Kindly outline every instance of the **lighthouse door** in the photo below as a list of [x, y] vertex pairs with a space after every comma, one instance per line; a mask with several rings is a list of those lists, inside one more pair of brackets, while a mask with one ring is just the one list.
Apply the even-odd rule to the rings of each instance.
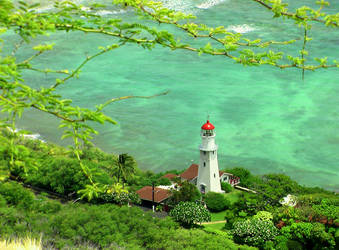
[[200, 187], [200, 192], [204, 194], [205, 192], [205, 188], [207, 187], [203, 184], [201, 184]]

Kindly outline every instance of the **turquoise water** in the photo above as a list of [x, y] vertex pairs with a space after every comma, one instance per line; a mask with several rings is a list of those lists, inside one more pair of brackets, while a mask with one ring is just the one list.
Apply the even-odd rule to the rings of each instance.
[[[95, 144], [107, 152], [128, 153], [134, 156], [141, 168], [159, 171], [187, 168], [191, 163], [199, 161], [200, 128], [208, 116], [216, 128], [220, 168], [239, 166], [245, 167], [258, 174], [277, 172], [285, 173], [301, 183], [308, 185], [315, 185], [339, 191], [339, 98], [339, 71], [334, 69], [306, 72], [304, 81], [301, 80], [301, 72], [293, 69], [281, 70], [267, 66], [259, 67], [244, 67], [222, 57], [200, 56], [187, 51], [172, 51], [159, 47], [149, 51], [133, 45], [128, 45], [91, 61], [85, 68], [79, 79], [72, 80], [59, 90], [65, 98], [72, 98], [76, 104], [86, 107], [91, 107], [113, 97], [128, 95], [151, 95], [166, 90], [170, 90], [169, 95], [152, 99], [133, 99], [113, 104], [106, 109], [106, 113], [120, 124], [114, 125], [96, 126], [100, 133], [94, 140]], [[303, 32], [288, 21], [282, 24], [281, 19], [273, 20], [269, 12], [249, 0], [203, 1], [180, 1], [166, 0], [165, 3], [172, 8], [197, 15], [197, 21], [214, 26], [223, 25], [253, 38], [259, 37], [265, 40], [274, 39], [278, 40], [300, 38]], [[75, 68], [86, 56], [94, 53], [98, 45], [114, 43], [111, 39], [101, 36], [77, 33], [59, 33], [35, 42], [51, 40], [56, 43], [54, 52], [42, 56], [36, 65], [42, 67], [49, 64], [51, 68]], [[20, 122], [20, 126], [41, 134], [42, 138], [62, 144], [66, 143], [59, 140], [61, 132], [57, 130], [56, 120], [47, 115], [30, 111]], [[308, 47], [312, 55], [319, 56], [325, 54], [338, 59], [339, 30], [327, 29], [316, 25], [310, 35], [318, 38]], [[28, 72], [24, 77], [34, 86], [49, 86], [54, 76], [38, 75]], [[132, 13], [108, 9], [104, 14], [127, 17]], [[300, 48], [301, 41], [285, 49], [295, 55]], [[339, 13], [339, 2], [331, 1], [333, 10]], [[23, 47], [19, 52], [23, 54], [27, 53]], [[314, 1], [301, 1], [307, 4]], [[11, 40], [18, 39], [12, 35]]]

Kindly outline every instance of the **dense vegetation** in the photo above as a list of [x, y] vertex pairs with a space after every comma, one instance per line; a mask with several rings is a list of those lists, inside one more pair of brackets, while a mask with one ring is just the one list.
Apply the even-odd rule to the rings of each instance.
[[[77, 192], [83, 189], [86, 185], [90, 184], [89, 180], [82, 174], [82, 170], [77, 159], [72, 152], [62, 147], [49, 143], [45, 143], [39, 140], [28, 140], [20, 135], [15, 141], [21, 161], [32, 166], [26, 172], [21, 166], [11, 169], [9, 178], [19, 181], [56, 193], [62, 196], [68, 196], [71, 198], [76, 198], [82, 194]], [[132, 193], [137, 190], [146, 185], [164, 185], [169, 184], [169, 180], [165, 178], [159, 178], [166, 173], [154, 173], [150, 171], [141, 171], [131, 156], [127, 156], [128, 161], [123, 164], [119, 163], [118, 156], [106, 153], [96, 148], [88, 146], [82, 149], [83, 153], [81, 159], [86, 165], [92, 169], [93, 177], [94, 181], [107, 187], [105, 192], [100, 193], [100, 197], [92, 197], [92, 199], [107, 199], [107, 194], [128, 192]], [[5, 129], [0, 131], [0, 171], [7, 171], [10, 160], [10, 156], [8, 153], [10, 146], [8, 131]], [[112, 186], [114, 186], [114, 192], [109, 192]], [[120, 186], [115, 183], [122, 183]]]
[[[290, 18], [304, 33], [299, 39], [303, 41], [297, 51], [285, 51], [285, 47], [297, 40], [263, 41], [259, 37], [253, 39], [227, 29], [223, 26], [214, 27], [194, 22], [194, 15], [174, 11], [163, 6], [162, 1], [136, 0], [114, 0], [109, 3], [116, 8], [128, 8], [134, 14], [115, 17], [102, 17], [94, 13], [104, 10], [106, 6], [92, 2], [87, 7], [70, 1], [55, 1], [54, 8], [48, 11], [37, 11], [38, 4], [24, 1], [0, 0], [0, 107], [4, 117], [0, 121], [0, 126], [11, 128], [8, 142], [10, 146], [7, 152], [7, 171], [0, 171], [0, 178], [4, 178], [19, 168], [23, 170], [25, 175], [37, 166], [25, 159], [27, 152], [16, 144], [16, 121], [25, 112], [31, 109], [48, 114], [58, 119], [63, 132], [62, 138], [72, 138], [71, 151], [80, 168], [86, 183], [78, 192], [84, 198], [90, 200], [106, 192], [120, 192], [120, 182], [125, 179], [120, 167], [124, 164], [124, 160], [118, 162], [117, 181], [110, 185], [96, 181], [100, 171], [82, 159], [84, 146], [90, 145], [94, 135], [98, 133], [93, 124], [117, 124], [113, 119], [104, 113], [105, 108], [115, 102], [132, 98], [150, 98], [168, 94], [164, 92], [148, 96], [132, 96], [112, 97], [90, 108], [77, 107], [71, 99], [65, 99], [57, 92], [71, 79], [77, 78], [85, 65], [94, 58], [129, 44], [151, 49], [158, 45], [173, 50], [183, 50], [193, 53], [219, 56], [239, 64], [255, 66], [264, 65], [285, 69], [291, 68], [300, 69], [303, 77], [305, 70], [315, 70], [327, 68], [337, 68], [339, 64], [337, 60], [329, 61], [326, 55], [312, 57], [306, 47], [314, 39], [309, 35], [313, 24], [335, 28], [339, 27], [339, 15], [326, 7], [331, 4], [324, 0], [318, 1], [312, 6], [289, 7], [289, 3], [279, 0], [252, 0], [273, 13], [274, 18]], [[64, 31], [98, 34], [111, 39], [108, 46], [99, 46], [93, 54], [87, 56], [79, 65], [66, 69], [51, 69], [38, 63], [42, 55], [53, 51], [54, 43], [30, 45], [31, 41], [41, 36], [46, 36], [53, 32], [66, 32]], [[48, 83], [31, 83], [24, 74], [32, 71], [36, 74], [47, 74], [51, 77]], [[24, 44], [33, 50], [24, 52], [20, 49]], [[13, 34], [17, 38], [12, 41], [4, 34]], [[135, 20], [138, 17], [148, 21]], [[172, 28], [180, 32], [171, 32]], [[126, 173], [132, 173], [126, 168]]]
[[162, 219], [153, 218], [150, 213], [146, 213], [139, 208], [125, 206], [121, 207], [111, 204], [93, 205], [95, 204], [70, 203], [62, 204], [57, 201], [48, 199], [43, 195], [35, 195], [18, 184], [12, 182], [0, 183], [0, 232], [1, 238], [24, 237], [28, 235], [38, 238], [42, 235], [42, 242], [45, 247], [61, 248], [72, 247], [82, 248], [97, 247], [107, 247], [115, 249], [121, 247], [129, 249], [213, 249], [248, 249], [248, 247], [242, 247], [234, 243], [230, 239], [217, 235], [207, 233], [199, 229], [184, 230], [169, 217]]
[[[248, 170], [240, 168], [228, 169], [227, 171], [242, 177], [242, 185], [257, 191], [257, 194], [247, 193], [242, 193], [238, 196], [238, 200], [229, 207], [225, 212], [226, 223], [225, 228], [226, 231], [232, 232], [235, 242], [243, 243], [265, 249], [273, 248], [278, 249], [335, 249], [339, 243], [339, 197], [335, 193], [318, 188], [305, 187], [300, 185], [287, 176], [282, 174], [268, 174], [261, 176], [254, 176]], [[291, 199], [295, 200], [295, 205], [282, 205], [284, 199], [289, 193]]]

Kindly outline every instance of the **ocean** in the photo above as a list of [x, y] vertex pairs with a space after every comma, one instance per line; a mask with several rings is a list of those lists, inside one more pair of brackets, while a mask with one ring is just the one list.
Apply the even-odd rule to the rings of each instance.
[[[209, 118], [216, 128], [216, 141], [218, 145], [219, 168], [244, 167], [256, 174], [285, 173], [300, 183], [309, 186], [318, 186], [339, 192], [339, 69], [321, 69], [314, 72], [306, 72], [303, 81], [300, 70], [292, 69], [283, 70], [269, 66], [245, 67], [224, 57], [201, 55], [182, 50], [174, 51], [158, 46], [151, 50], [128, 44], [120, 48], [95, 59], [85, 66], [79, 78], [70, 81], [58, 90], [64, 98], [71, 98], [77, 106], [91, 108], [111, 98], [128, 95], [151, 95], [169, 90], [168, 95], [150, 99], [132, 99], [115, 103], [105, 109], [105, 113], [117, 121], [119, 125], [93, 125], [100, 133], [94, 140], [95, 145], [107, 152], [127, 153], [135, 157], [140, 168], [161, 171], [187, 168], [190, 164], [199, 162], [200, 127]], [[195, 22], [204, 23], [213, 27], [222, 25], [253, 39], [272, 40], [301, 39], [304, 31], [287, 19], [272, 19], [272, 13], [251, 0], [163, 0], [166, 7], [198, 16]], [[88, 55], [94, 54], [99, 46], [117, 43], [115, 39], [99, 35], [76, 32], [58, 32], [46, 37], [39, 37], [29, 46], [25, 46], [18, 51], [19, 59], [31, 54], [30, 46], [48, 41], [55, 41], [55, 50], [43, 55], [34, 63], [38, 68], [73, 69]], [[311, 57], [329, 56], [329, 60], [339, 58], [339, 29], [328, 28], [315, 24], [309, 35], [314, 39], [307, 46]], [[61, 131], [55, 118], [35, 111], [28, 111], [18, 123], [18, 127], [40, 134], [42, 139], [64, 145], [70, 142], [60, 140]], [[27, 83], [35, 87], [52, 85], [56, 75], [44, 75], [28, 72], [24, 74]], [[128, 9], [107, 8], [98, 13], [104, 17], [115, 17], [133, 20], [133, 12]], [[303, 40], [299, 40], [294, 44], [280, 48], [289, 55], [298, 55]], [[180, 37], [184, 34], [171, 27], [154, 25], [159, 29], [169, 29]], [[332, 0], [330, 12], [339, 12], [339, 2]], [[313, 3], [313, 1], [290, 1], [294, 6]], [[19, 38], [13, 34], [8, 34], [6, 38], [13, 42]], [[40, 11], [48, 11], [51, 5], [43, 3]], [[77, 1], [85, 4], [89, 1]], [[281, 47], [274, 46], [275, 51]]]

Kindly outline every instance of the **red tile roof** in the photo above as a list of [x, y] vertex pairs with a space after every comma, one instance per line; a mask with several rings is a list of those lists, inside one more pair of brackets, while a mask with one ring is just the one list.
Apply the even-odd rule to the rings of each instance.
[[180, 177], [186, 180], [191, 180], [197, 177], [198, 175], [198, 171], [199, 165], [195, 164], [192, 164], [188, 169], [181, 174], [180, 173]]
[[169, 173], [165, 175], [160, 178], [166, 178], [170, 180], [172, 180], [174, 178], [179, 177], [177, 175], [170, 173]]
[[[159, 203], [165, 200], [171, 196], [171, 194], [169, 190], [159, 188], [155, 187], [154, 190], [154, 201], [157, 203]], [[140, 199], [145, 200], [152, 201], [152, 186], [146, 186], [135, 192], [139, 195]]]

